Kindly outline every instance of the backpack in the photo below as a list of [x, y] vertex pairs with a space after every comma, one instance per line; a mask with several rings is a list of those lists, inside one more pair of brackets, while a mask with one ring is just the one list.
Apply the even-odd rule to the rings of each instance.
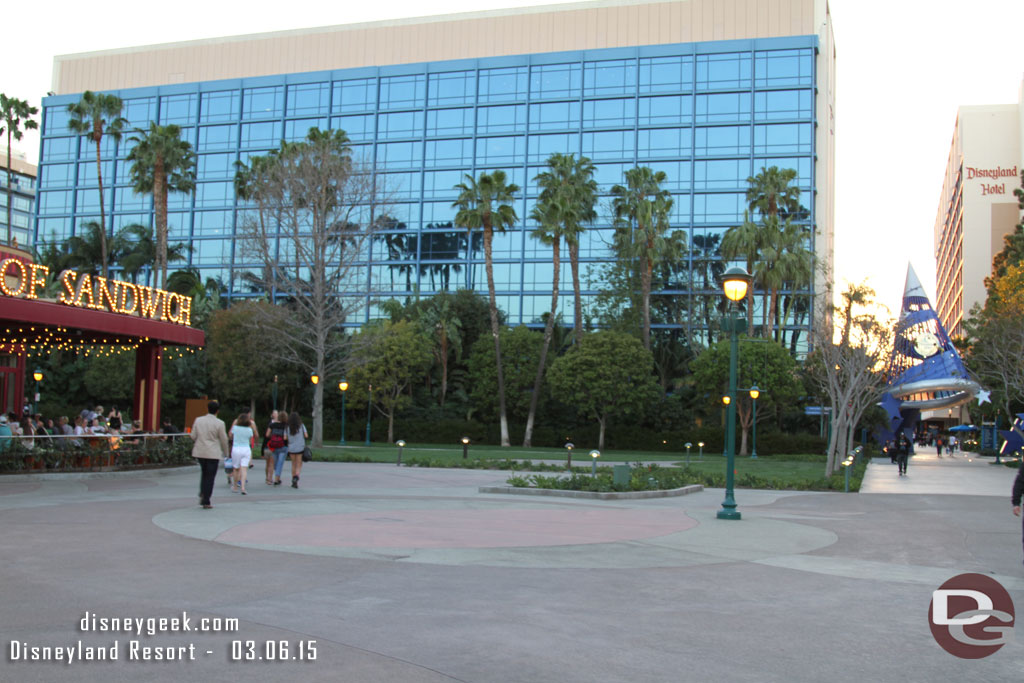
[[282, 423], [273, 423], [270, 428], [271, 434], [267, 444], [268, 449], [276, 451], [277, 450], [284, 447], [286, 443], [285, 436], [285, 432], [286, 426]]

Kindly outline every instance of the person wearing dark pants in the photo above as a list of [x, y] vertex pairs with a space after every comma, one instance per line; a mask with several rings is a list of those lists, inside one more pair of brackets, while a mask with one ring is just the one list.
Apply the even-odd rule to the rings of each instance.
[[[1024, 465], [1018, 471], [1018, 472], [1013, 484], [1012, 495], [1011, 501], [1013, 514], [1018, 517], [1021, 516], [1021, 508], [1022, 494], [1024, 494]], [[1024, 539], [1024, 533], [1021, 538]]]
[[219, 405], [218, 401], [209, 401], [208, 406], [208, 414], [195, 419], [189, 435], [194, 442], [192, 456], [197, 459], [201, 467], [200, 504], [204, 509], [212, 509], [211, 498], [218, 467], [221, 459], [228, 453], [228, 441], [226, 429], [223, 421], [218, 418]]
[[896, 448], [897, 452], [897, 463], [900, 477], [906, 475], [908, 461], [909, 459], [910, 447], [910, 443], [905, 434], [901, 434], [897, 440]]

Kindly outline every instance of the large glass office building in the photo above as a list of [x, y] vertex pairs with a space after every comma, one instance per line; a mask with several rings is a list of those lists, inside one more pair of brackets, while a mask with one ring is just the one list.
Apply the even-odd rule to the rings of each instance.
[[[377, 315], [376, 301], [465, 287], [486, 291], [480, 246], [453, 227], [455, 187], [466, 175], [502, 168], [522, 190], [515, 203], [519, 223], [494, 241], [494, 270], [499, 303], [511, 324], [538, 324], [550, 305], [552, 270], [550, 248], [529, 235], [534, 226], [528, 218], [539, 191], [533, 179], [554, 152], [590, 157], [602, 193], [597, 220], [581, 239], [582, 290], [591, 302], [604, 287], [604, 266], [612, 261], [610, 191], [627, 169], [640, 164], [665, 173], [673, 197], [672, 228], [685, 231], [687, 249], [675, 274], [656, 296], [673, 298], [677, 314], [660, 325], [690, 329], [700, 339], [710, 317], [700, 311], [701, 294], [718, 287], [709, 276], [720, 262], [720, 236], [743, 219], [747, 178], [767, 165], [796, 169], [813, 246], [822, 262], [831, 263], [831, 56], [831, 32], [676, 42], [673, 31], [663, 31], [670, 41], [623, 46], [608, 21], [606, 47], [587, 37], [552, 36], [546, 45], [583, 48], [526, 53], [527, 37], [471, 59], [428, 46], [406, 50], [405, 61], [378, 66], [388, 55], [326, 58], [340, 68], [263, 73], [296, 62], [295, 58], [208, 73], [207, 42], [59, 58], [57, 95], [45, 98], [36, 238], [39, 243], [68, 238], [85, 221], [99, 219], [94, 146], [68, 132], [66, 108], [85, 88], [118, 94], [131, 126], [177, 123], [198, 154], [196, 192], [170, 196], [170, 239], [192, 245], [188, 265], [227, 284], [231, 297], [254, 296], [243, 275], [252, 268], [235, 238], [243, 210], [232, 189], [235, 164], [305, 136], [311, 126], [346, 130], [355, 156], [383, 173], [390, 195], [388, 231], [375, 238], [367, 263], [367, 305], [357, 325]], [[324, 66], [315, 46], [318, 40], [348, 42], [360, 34], [370, 43], [376, 31], [407, 29], [449, 41], [494, 19], [512, 31], [517, 22], [588, 21], [585, 13], [626, 11], [657, 34], [657, 12], [716, 5], [715, 1], [643, 4], [601, 2], [525, 11], [318, 30], [305, 44], [310, 56], [299, 65]], [[103, 150], [108, 230], [152, 221], [150, 199], [133, 193], [128, 179], [127, 139], [118, 146], [108, 139]], [[181, 73], [161, 77], [112, 66], [96, 68], [96, 60], [159, 58], [166, 48], [183, 55]], [[805, 13], [809, 28], [825, 3], [795, 0], [786, 4]], [[787, 325], [806, 329], [810, 319], [806, 308], [790, 316]], [[290, 33], [249, 37], [256, 42], [292, 39]], [[571, 293], [568, 268], [563, 268], [561, 290]], [[434, 51], [461, 58], [419, 60]], [[569, 295], [559, 307], [571, 312]]]

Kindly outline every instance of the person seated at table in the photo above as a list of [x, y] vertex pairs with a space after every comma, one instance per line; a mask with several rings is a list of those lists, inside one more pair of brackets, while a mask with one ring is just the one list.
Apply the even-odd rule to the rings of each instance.
[[85, 418], [80, 415], [75, 417], [75, 425], [71, 433], [77, 438], [71, 440], [72, 445], [75, 447], [81, 447], [85, 444], [82, 439], [77, 437], [83, 437], [86, 435], [86, 431], [85, 427], [86, 423]]
[[19, 424], [19, 432], [22, 437], [20, 442], [23, 447], [29, 449], [33, 449], [35, 446], [35, 438], [34, 440], [35, 430], [33, 424], [28, 416], [23, 416]]
[[102, 420], [98, 417], [92, 420], [88, 427], [87, 431], [93, 434], [103, 434], [107, 433], [107, 429], [105, 425], [100, 421]]
[[[173, 425], [169, 417], [163, 417], [160, 432], [164, 434], [172, 435], [181, 433], [177, 427]], [[172, 441], [177, 437], [173, 436], [168, 436], [164, 438], [167, 441]]]
[[8, 417], [4, 414], [0, 414], [0, 452], [4, 451], [9, 447], [12, 442], [12, 432], [8, 423]]

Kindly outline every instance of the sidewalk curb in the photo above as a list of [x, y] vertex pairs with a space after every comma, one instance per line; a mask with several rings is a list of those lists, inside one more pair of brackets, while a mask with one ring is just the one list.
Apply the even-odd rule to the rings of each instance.
[[477, 490], [481, 493], [508, 494], [515, 495], [546, 496], [603, 500], [623, 500], [660, 498], [686, 495], [699, 492], [704, 490], [704, 486], [695, 484], [671, 490], [620, 492], [596, 492], [516, 487], [510, 486], [482, 486]]
[[197, 469], [197, 464], [187, 464], [170, 467], [158, 467], [121, 470], [82, 472], [61, 472], [10, 474], [0, 475], [0, 483], [7, 481], [46, 481], [115, 478], [140, 476], [145, 477], [152, 477], [167, 476]]

